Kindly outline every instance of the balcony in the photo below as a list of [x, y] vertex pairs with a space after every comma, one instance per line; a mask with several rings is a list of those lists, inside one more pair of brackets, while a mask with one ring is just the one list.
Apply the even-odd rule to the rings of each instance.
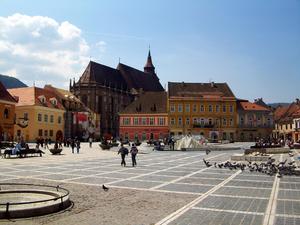
[[193, 128], [214, 128], [218, 126], [215, 124], [206, 124], [194, 123], [193, 126]]

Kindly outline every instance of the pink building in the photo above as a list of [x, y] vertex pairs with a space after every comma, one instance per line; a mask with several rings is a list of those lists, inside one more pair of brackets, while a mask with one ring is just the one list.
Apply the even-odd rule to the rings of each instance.
[[128, 106], [119, 114], [120, 118], [120, 138], [125, 139], [133, 140], [138, 139], [138, 140], [161, 139], [168, 137], [169, 133], [168, 123], [167, 104], [167, 92], [144, 92], [138, 99], [133, 102]]

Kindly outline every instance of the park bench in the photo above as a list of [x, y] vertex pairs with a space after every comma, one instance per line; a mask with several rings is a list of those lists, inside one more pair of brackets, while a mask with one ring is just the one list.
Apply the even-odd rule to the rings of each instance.
[[12, 154], [12, 150], [10, 149], [6, 149], [3, 154], [4, 158], [7, 158], [7, 155], [10, 159], [11, 156], [17, 156], [21, 158], [23, 157], [27, 157], [29, 155], [34, 156], [38, 156], [42, 157], [42, 153], [43, 154], [45, 153], [41, 150], [31, 149], [24, 149], [22, 150], [16, 154]]

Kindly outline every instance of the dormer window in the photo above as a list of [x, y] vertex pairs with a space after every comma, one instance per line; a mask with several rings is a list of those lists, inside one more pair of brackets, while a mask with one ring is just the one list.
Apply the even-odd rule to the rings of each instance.
[[52, 105], [57, 106], [57, 99], [53, 97], [54, 98], [50, 98], [50, 101]]
[[45, 104], [46, 103], [46, 99], [44, 95], [39, 96], [38, 98], [42, 104]]

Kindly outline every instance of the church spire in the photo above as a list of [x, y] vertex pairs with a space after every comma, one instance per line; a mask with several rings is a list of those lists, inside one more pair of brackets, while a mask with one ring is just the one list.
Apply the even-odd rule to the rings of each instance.
[[144, 68], [144, 72], [146, 73], [150, 73], [155, 74], [155, 68], [152, 62], [152, 60], [150, 50], [150, 46], [149, 48], [148, 57]]

